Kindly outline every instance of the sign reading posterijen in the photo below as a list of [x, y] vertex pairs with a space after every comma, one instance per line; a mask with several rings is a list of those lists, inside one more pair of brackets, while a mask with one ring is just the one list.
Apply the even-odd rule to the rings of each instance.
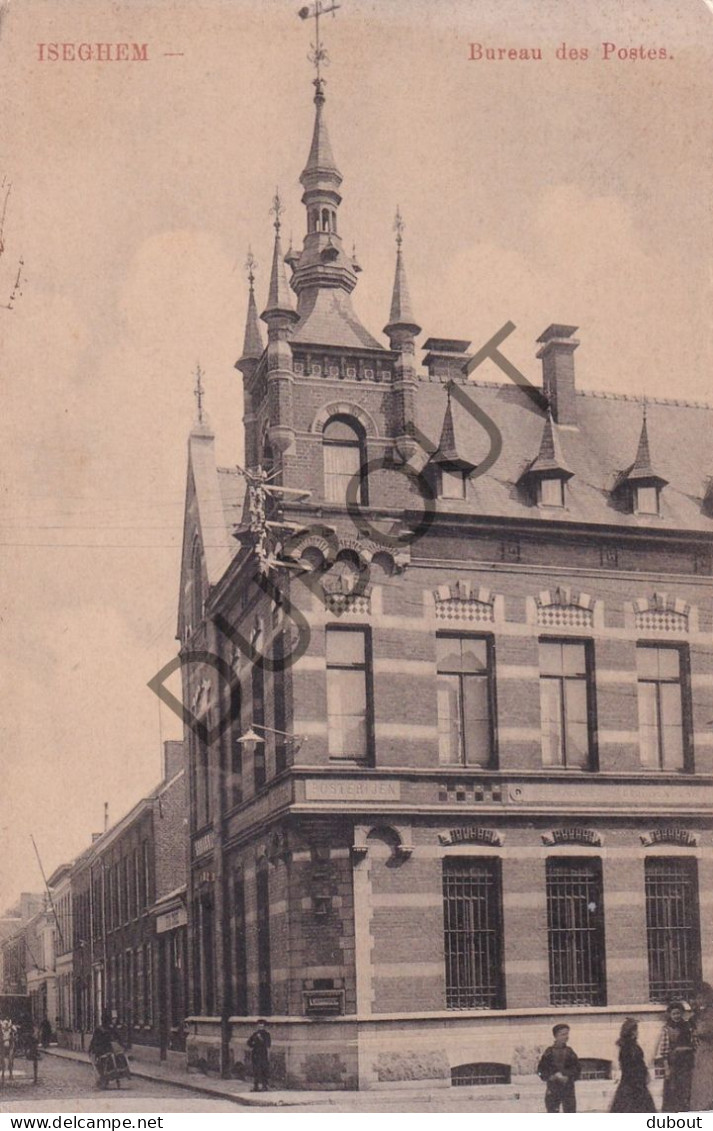
[[305, 781], [305, 796], [307, 800], [320, 801], [398, 801], [400, 797], [400, 783], [395, 781], [360, 779], [341, 779], [337, 780], [319, 779]]

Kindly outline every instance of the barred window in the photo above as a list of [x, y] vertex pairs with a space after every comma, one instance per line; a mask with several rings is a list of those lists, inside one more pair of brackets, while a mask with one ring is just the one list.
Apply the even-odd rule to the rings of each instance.
[[652, 857], [645, 861], [645, 883], [649, 980], [649, 997], [652, 1002], [664, 1002], [674, 998], [691, 998], [701, 978], [701, 951], [698, 903], [697, 866], [695, 859]]
[[500, 860], [472, 857], [445, 859], [443, 866], [444, 931], [446, 974], [446, 1008], [451, 1009], [490, 1009], [505, 1008], [504, 983], [502, 967], [502, 920]]
[[606, 1005], [604, 920], [601, 869], [601, 863], [598, 859], [554, 858], [547, 861], [546, 882], [550, 1000], [552, 1005]]
[[688, 767], [689, 727], [687, 705], [687, 687], [682, 669], [683, 654], [680, 648], [642, 644], [637, 647], [637, 676], [640, 748], [641, 760], [644, 767], [657, 770], [682, 771]]
[[544, 766], [590, 769], [595, 767], [594, 733], [594, 699], [592, 654], [589, 642], [542, 639], [539, 646], [542, 753]]
[[[328, 421], [323, 430], [324, 494], [327, 501], [346, 504], [348, 486], [354, 477], [359, 475], [361, 466], [366, 462], [365, 456], [363, 432], [355, 421], [348, 417], [336, 416]], [[360, 482], [355, 501], [361, 504], [367, 504], [365, 479]]]
[[439, 760], [441, 764], [451, 764], [489, 766], [493, 759], [493, 678], [492, 641], [489, 637], [461, 636], [439, 634], [437, 638], [437, 689], [439, 744]]

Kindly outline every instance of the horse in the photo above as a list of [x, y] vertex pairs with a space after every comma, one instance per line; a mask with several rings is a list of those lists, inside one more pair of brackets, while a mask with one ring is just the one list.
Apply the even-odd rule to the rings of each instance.
[[15, 1026], [10, 1019], [2, 1019], [0, 1023], [0, 1087], [4, 1087], [6, 1066], [8, 1070], [9, 1080], [13, 1079], [14, 1058], [16, 1049], [17, 1031]]

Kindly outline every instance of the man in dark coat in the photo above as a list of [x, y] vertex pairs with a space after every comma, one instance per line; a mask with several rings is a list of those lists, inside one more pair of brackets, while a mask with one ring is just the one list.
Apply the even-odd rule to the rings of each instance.
[[269, 1051], [271, 1044], [271, 1037], [267, 1029], [267, 1022], [261, 1018], [257, 1023], [257, 1028], [248, 1039], [247, 1046], [251, 1051], [253, 1075], [253, 1091], [267, 1090], [269, 1082]]
[[546, 1082], [545, 1105], [547, 1113], [563, 1112], [568, 1113], [576, 1112], [575, 1083], [581, 1073], [578, 1057], [567, 1045], [570, 1029], [568, 1025], [562, 1023], [554, 1025], [553, 1030], [554, 1044], [546, 1049], [539, 1062], [537, 1072], [541, 1079]]

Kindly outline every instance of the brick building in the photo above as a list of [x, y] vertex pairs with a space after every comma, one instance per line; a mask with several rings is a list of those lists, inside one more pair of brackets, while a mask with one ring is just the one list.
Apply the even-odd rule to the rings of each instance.
[[247, 479], [214, 465], [212, 430], [201, 413], [191, 433], [179, 620], [190, 765], [191, 862], [188, 881], [190, 965], [188, 1062], [238, 1072], [246, 1036], [258, 1015], [271, 1018], [274, 1073], [302, 1086], [373, 1087], [409, 1079], [459, 1083], [532, 1072], [554, 1021], [566, 1017], [576, 1029], [576, 1047], [592, 1071], [606, 1071], [623, 1016], [638, 1016], [648, 1054], [669, 995], [689, 997], [706, 969], [713, 940], [712, 905], [697, 897], [713, 880], [710, 786], [713, 779], [713, 651], [711, 647], [712, 413], [706, 406], [601, 394], [576, 387], [576, 327], [551, 323], [537, 342], [543, 379], [482, 383], [470, 342], [431, 336], [417, 362], [418, 325], [408, 294], [400, 225], [386, 345], [363, 327], [351, 303], [360, 265], [344, 251], [338, 222], [341, 179], [326, 130], [323, 85], [317, 80], [314, 134], [302, 180], [307, 232], [301, 252], [281, 250], [278, 202], [263, 346], [251, 273], [243, 355]]
[[101, 834], [73, 865], [71, 879], [72, 915], [73, 1034], [68, 1041], [81, 1047], [105, 1010], [109, 1010], [129, 1045], [142, 1047], [148, 1053], [165, 1058], [169, 1052], [183, 1046], [185, 946], [185, 834], [186, 790], [182, 742], [164, 743], [164, 778], [152, 794], [141, 800], [118, 823]]
[[0, 915], [0, 992], [7, 994], [25, 994], [27, 990], [27, 959], [24, 932], [28, 922], [44, 907], [45, 895], [23, 892], [17, 903]]

